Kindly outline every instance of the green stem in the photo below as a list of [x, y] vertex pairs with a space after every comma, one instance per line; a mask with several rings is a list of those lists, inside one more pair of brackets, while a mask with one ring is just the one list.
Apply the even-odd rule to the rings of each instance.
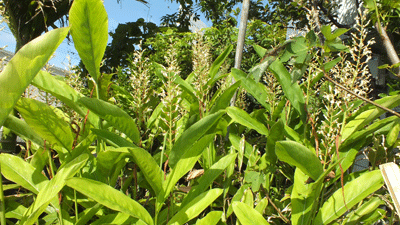
[[3, 190], [2, 176], [1, 173], [1, 164], [0, 167], [0, 203], [1, 201], [0, 210], [0, 217], [1, 225], [6, 225], [5, 208], [5, 202]]
[[79, 218], [78, 207], [76, 194], [76, 190], [74, 188], [74, 201], [75, 205], [74, 203], [75, 207], [75, 214], [76, 216], [75, 215], [76, 223], [78, 223]]

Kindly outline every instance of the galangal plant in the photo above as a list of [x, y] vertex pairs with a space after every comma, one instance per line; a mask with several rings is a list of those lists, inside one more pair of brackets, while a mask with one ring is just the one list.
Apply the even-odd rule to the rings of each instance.
[[[70, 13], [70, 27], [53, 30], [36, 39], [22, 48], [13, 58], [0, 75], [1, 96], [6, 100], [1, 101], [0, 120], [2, 125], [12, 130], [27, 141], [26, 160], [14, 155], [0, 154], [1, 171], [4, 177], [16, 184], [2, 185], [1, 196], [2, 208], [1, 212], [2, 224], [18, 221], [22, 224], [47, 223], [72, 224], [85, 224], [89, 222], [97, 224], [111, 223], [122, 224], [130, 223], [145, 224], [183, 224], [195, 218], [215, 201], [224, 191], [220, 188], [209, 188], [214, 180], [230, 165], [234, 163], [237, 154], [229, 154], [216, 160], [204, 173], [197, 185], [192, 187], [182, 201], [174, 202], [176, 183], [193, 167], [206, 149], [213, 148], [215, 135], [222, 129], [215, 126], [225, 113], [222, 109], [227, 106], [233, 93], [222, 95], [216, 99], [213, 109], [207, 114], [190, 122], [184, 121], [186, 125], [176, 133], [166, 133], [169, 144], [154, 156], [141, 147], [142, 136], [133, 118], [119, 108], [107, 102], [107, 76], [100, 73], [100, 65], [107, 42], [107, 16], [102, 2], [98, 0], [78, 0], [73, 3]], [[86, 97], [46, 72], [40, 70], [70, 31], [76, 48], [94, 83], [93, 98]], [[30, 83], [56, 97], [73, 110], [83, 118], [70, 127], [68, 117], [58, 109], [36, 100], [19, 97]], [[226, 52], [212, 65], [208, 74], [211, 84], [218, 80], [218, 69], [232, 48], [228, 48]], [[199, 223], [216, 223], [221, 219], [222, 211], [213, 211], [206, 215]], [[170, 85], [179, 82], [179, 78], [171, 70], [163, 72]], [[121, 169], [132, 163], [136, 164], [129, 176], [120, 178]], [[154, 113], [165, 113], [170, 105], [162, 101]], [[23, 118], [23, 120], [9, 114], [14, 107]], [[14, 193], [16, 195], [4, 197], [4, 191]], [[145, 189], [144, 197], [137, 193]], [[117, 183], [117, 189], [113, 188]]]
[[[384, 218], [386, 211], [379, 207], [388, 204], [383, 201], [383, 180], [379, 171], [372, 168], [354, 173], [352, 169], [356, 155], [364, 147], [371, 147], [379, 137], [386, 137], [387, 149], [393, 148], [397, 142], [399, 118], [393, 116], [380, 120], [384, 110], [375, 105], [391, 108], [400, 105], [400, 96], [391, 96], [376, 100], [372, 106], [344, 94], [362, 85], [368, 52], [362, 52], [362, 47], [346, 49], [338, 37], [348, 31], [340, 28], [332, 33], [328, 25], [321, 29], [324, 41], [313, 31], [289, 41], [269, 52], [260, 46], [253, 47], [263, 61], [245, 73], [234, 68], [229, 75], [218, 72], [232, 50], [232, 46], [227, 46], [223, 52], [212, 64], [205, 60], [195, 65], [192, 73], [184, 79], [180, 77], [175, 52], [166, 50], [165, 65], [153, 64], [162, 86], [158, 96], [150, 96], [145, 85], [150, 81], [137, 74], [135, 92], [129, 92], [110, 82], [111, 75], [100, 74], [100, 66], [107, 43], [107, 15], [101, 0], [75, 0], [69, 15], [70, 27], [52, 30], [21, 48], [0, 74], [0, 125], [8, 128], [27, 141], [25, 155], [18, 156], [1, 153], [0, 158], [1, 174], [13, 184], [0, 185], [1, 223], [45, 224], [249, 224], [290, 223], [294, 224], [369, 223]], [[92, 85], [90, 97], [85, 96], [62, 81], [41, 70], [69, 31], [77, 50], [91, 77]], [[30, 83], [60, 100], [79, 116], [71, 118], [56, 107], [21, 96]], [[232, 97], [241, 86], [258, 104], [252, 111], [229, 105]], [[128, 113], [109, 101], [109, 87], [120, 97], [133, 106]], [[231, 76], [238, 81], [229, 87], [214, 89]], [[345, 91], [336, 88], [342, 81], [338, 71], [354, 83], [344, 85]], [[345, 57], [354, 57], [352, 66], [341, 71], [349, 60]], [[13, 108], [17, 110], [23, 119], [10, 115]], [[148, 66], [143, 60], [142, 70]], [[157, 149], [152, 143], [158, 140]]]

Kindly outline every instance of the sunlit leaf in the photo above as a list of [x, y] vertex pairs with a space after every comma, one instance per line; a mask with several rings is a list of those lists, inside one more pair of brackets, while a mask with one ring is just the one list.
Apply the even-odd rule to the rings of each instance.
[[50, 58], [56, 49], [58, 47], [68, 34], [69, 28], [63, 28], [59, 29], [55, 29], [33, 40], [21, 48], [9, 62], [0, 74], [0, 98], [2, 99], [0, 102], [0, 126], [2, 126], [5, 120], [24, 91], [27, 88], [31, 81]]
[[71, 28], [71, 35], [73, 39], [75, 47], [78, 52], [81, 59], [87, 69], [98, 85], [99, 85], [98, 81], [100, 78], [100, 66], [107, 45], [108, 37], [108, 17], [102, 1], [100, 0], [75, 0], [72, 5], [69, 15], [69, 20]]

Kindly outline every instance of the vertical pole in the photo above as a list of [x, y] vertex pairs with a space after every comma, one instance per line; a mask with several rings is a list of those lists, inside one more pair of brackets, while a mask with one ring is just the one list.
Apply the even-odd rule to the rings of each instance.
[[[243, 0], [242, 7], [240, 24], [239, 25], [239, 31], [237, 44], [235, 58], [235, 63], [234, 68], [236, 69], [240, 69], [240, 67], [242, 59], [244, 44], [246, 31], [247, 25], [248, 15], [250, 3], [250, 0]], [[230, 105], [234, 106], [236, 100], [236, 96], [237, 94], [235, 91], [235, 93], [231, 100]], [[235, 80], [232, 76], [231, 84], [235, 83]]]

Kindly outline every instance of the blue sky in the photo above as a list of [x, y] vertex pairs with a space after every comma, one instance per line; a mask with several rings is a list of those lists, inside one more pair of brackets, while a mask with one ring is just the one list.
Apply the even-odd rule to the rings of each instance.
[[[159, 25], [162, 16], [174, 13], [178, 11], [179, 7], [177, 3], [166, 0], [150, 0], [148, 6], [134, 0], [121, 0], [118, 5], [117, 0], [105, 0], [105, 6], [109, 19], [109, 31], [114, 31], [117, 27], [119, 23], [133, 22], [140, 18], [143, 18], [147, 21], [155, 23]], [[66, 69], [70, 63], [66, 56], [70, 57], [72, 66], [79, 63], [79, 57], [73, 46], [73, 43], [67, 43], [70, 42], [66, 39], [57, 50], [54, 58], [49, 63], [61, 68]], [[4, 29], [0, 31], [0, 47], [6, 46], [6, 50], [14, 52], [15, 48], [15, 39], [5, 23], [0, 25], [0, 27], [4, 27]], [[207, 27], [211, 25], [211, 22], [206, 21], [205, 17], [201, 15], [201, 20], [206, 23]], [[109, 42], [111, 42], [111, 38], [109, 38]]]

